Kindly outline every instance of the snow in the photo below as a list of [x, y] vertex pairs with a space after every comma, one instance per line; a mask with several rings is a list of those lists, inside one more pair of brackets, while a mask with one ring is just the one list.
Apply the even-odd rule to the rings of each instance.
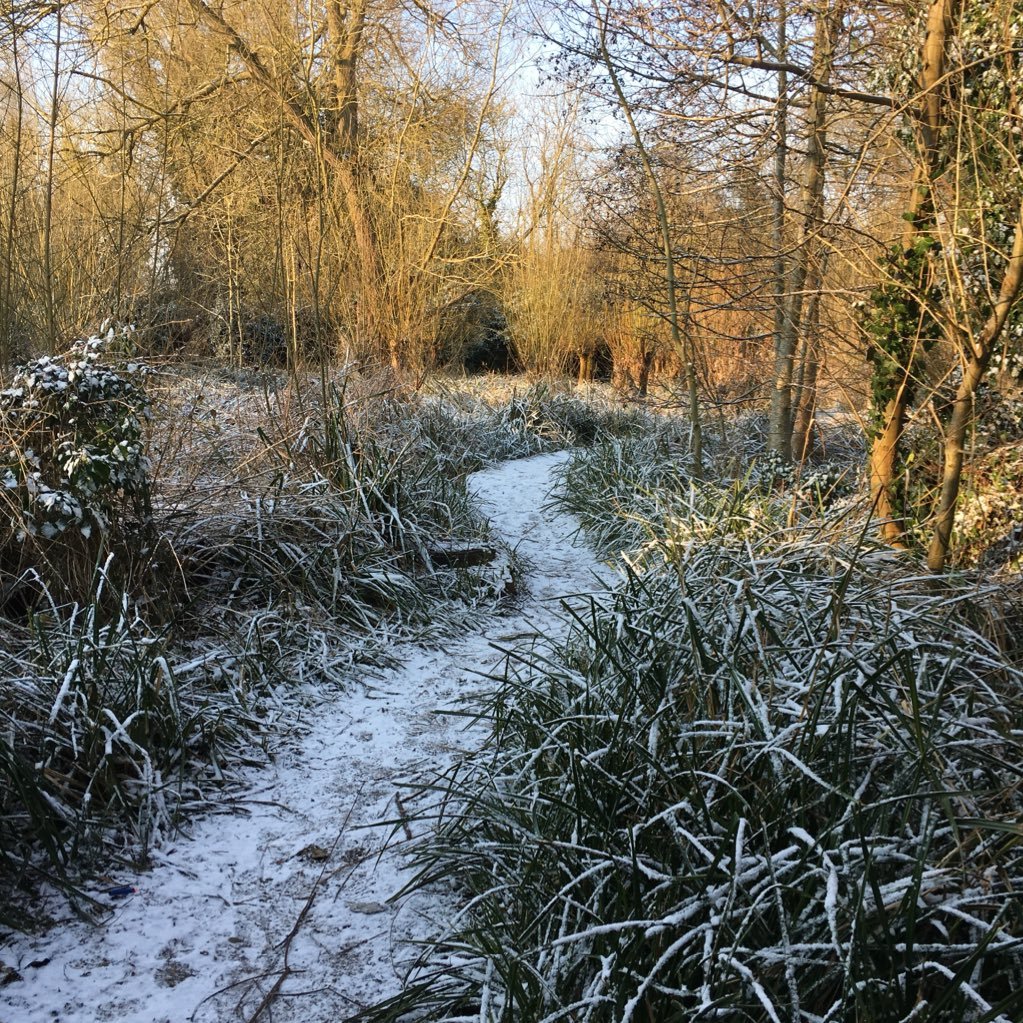
[[542, 507], [554, 470], [567, 455], [558, 452], [509, 462], [475, 475], [472, 484], [496, 529], [527, 561], [526, 588], [513, 611], [472, 633], [431, 649], [409, 646], [394, 650], [397, 668], [368, 675], [346, 692], [328, 694], [312, 711], [295, 708], [306, 720], [280, 740], [272, 765], [246, 774], [246, 788], [153, 855], [153, 868], [135, 875], [119, 869], [97, 892], [118, 884], [136, 888], [127, 898], [100, 897], [112, 910], [99, 928], [78, 920], [56, 900], [48, 909], [57, 920], [45, 935], [13, 935], [0, 950], [0, 965], [15, 969], [21, 978], [0, 988], [0, 1023], [100, 1023], [180, 1023], [254, 1019], [267, 993], [274, 995], [271, 1008], [257, 1017], [279, 1023], [333, 1023], [400, 989], [403, 965], [416, 954], [409, 941], [427, 936], [458, 910], [454, 893], [441, 889], [409, 898], [395, 896], [411, 878], [403, 848], [409, 837], [407, 783], [426, 780], [484, 737], [465, 717], [483, 675], [502, 662], [501, 648], [536, 633], [554, 637], [565, 627], [559, 611], [562, 595], [590, 592], [611, 581], [611, 573], [574, 542], [576, 522]]

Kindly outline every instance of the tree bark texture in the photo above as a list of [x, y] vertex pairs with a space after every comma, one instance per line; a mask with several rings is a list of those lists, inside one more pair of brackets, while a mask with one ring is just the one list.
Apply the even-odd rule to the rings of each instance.
[[774, 325], [775, 347], [774, 374], [769, 415], [768, 444], [770, 450], [787, 458], [791, 440], [791, 383], [793, 352], [784, 348], [788, 335], [786, 320], [788, 311], [786, 297], [787, 261], [785, 253], [785, 229], [786, 213], [785, 190], [787, 179], [788, 141], [788, 71], [785, 63], [787, 54], [787, 4], [781, 0], [778, 9], [777, 50], [779, 66], [776, 72], [777, 92], [775, 119], [775, 141], [772, 207], [772, 242], [774, 249]]
[[[822, 229], [826, 178], [826, 150], [829, 103], [828, 94], [838, 37], [845, 13], [845, 1], [823, 0], [816, 13], [805, 167], [801, 198], [802, 213], [798, 244], [789, 265], [781, 293], [777, 296], [775, 370], [771, 419], [772, 449], [787, 459], [803, 457], [803, 443], [795, 436], [801, 403], [801, 392], [794, 382], [796, 352], [802, 347], [804, 297], [810, 265], [816, 248], [815, 241]], [[776, 244], [782, 232], [776, 229]], [[784, 173], [779, 166], [775, 173]]]
[[[944, 124], [942, 85], [946, 69], [947, 43], [958, 13], [959, 0], [930, 0], [923, 45], [919, 103], [915, 112], [918, 142], [918, 153], [902, 239], [903, 253], [911, 253], [919, 241], [933, 226], [935, 218], [932, 187], [941, 170], [940, 142]], [[881, 410], [880, 426], [873, 439], [869, 459], [869, 470], [873, 511], [880, 520], [882, 537], [893, 545], [902, 546], [905, 528], [895, 495], [897, 485], [900, 443], [906, 420], [916, 346], [911, 345], [902, 372], [902, 379]]]

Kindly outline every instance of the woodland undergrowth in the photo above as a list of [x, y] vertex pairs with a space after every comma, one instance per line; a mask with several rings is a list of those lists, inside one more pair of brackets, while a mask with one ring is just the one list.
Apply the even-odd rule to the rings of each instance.
[[567, 638], [511, 648], [481, 716], [492, 737], [430, 786], [432, 831], [416, 850], [418, 885], [451, 884], [463, 908], [424, 950], [401, 995], [369, 1010], [362, 1018], [600, 1023], [646, 1020], [857, 1021], [1014, 1021], [1023, 1015], [1023, 861], [1018, 823], [1023, 812], [1023, 672], [992, 595], [963, 575], [936, 581], [873, 539], [849, 478], [860, 455], [837, 423], [822, 463], [799, 472], [735, 456], [759, 445], [755, 420], [717, 449], [717, 482], [690, 477], [684, 435], [675, 424], [638, 438], [608, 438], [570, 460], [555, 505], [580, 515], [587, 537], [621, 568], [621, 582], [608, 593], [566, 603]]
[[[147, 853], [236, 780], [239, 767], [265, 762], [280, 732], [295, 728], [296, 708], [352, 681], [360, 664], [387, 662], [396, 640], [430, 641], [494, 609], [511, 587], [518, 564], [473, 505], [467, 474], [495, 461], [587, 442], [605, 430], [634, 431], [643, 415], [589, 403], [543, 385], [486, 396], [443, 387], [427, 395], [351, 371], [301, 380], [240, 373], [152, 372], [134, 358], [131, 331], [111, 331], [22, 367], [0, 399], [0, 882], [5, 904], [0, 921], [19, 928], [40, 923], [36, 893], [56, 884], [83, 913], [99, 908], [83, 890], [83, 878], [146, 862]], [[482, 549], [487, 555], [459, 566], [457, 551]]]

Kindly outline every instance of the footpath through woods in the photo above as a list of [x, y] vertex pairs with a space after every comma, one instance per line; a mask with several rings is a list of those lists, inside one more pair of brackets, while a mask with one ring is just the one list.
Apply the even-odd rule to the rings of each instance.
[[528, 563], [511, 613], [487, 621], [480, 631], [428, 649], [409, 645], [394, 651], [400, 667], [375, 673], [306, 712], [302, 727], [284, 738], [271, 766], [249, 774], [249, 786], [175, 841], [154, 852], [151, 870], [115, 879], [138, 890], [111, 903], [112, 913], [102, 926], [89, 926], [60, 907], [54, 924], [43, 937], [15, 936], [0, 948], [0, 961], [20, 977], [0, 987], [0, 1023], [176, 1023], [238, 1020], [283, 1023], [336, 1023], [400, 989], [403, 968], [416, 954], [410, 941], [427, 936], [457, 908], [454, 893], [441, 890], [389, 902], [411, 877], [403, 847], [423, 825], [407, 821], [407, 783], [427, 779], [486, 737], [481, 728], [466, 725], [472, 694], [485, 684], [479, 675], [498, 669], [505, 649], [535, 632], [550, 637], [561, 633], [560, 597], [592, 591], [611, 576], [574, 538], [577, 525], [570, 517], [542, 509], [554, 469], [567, 455], [560, 453], [509, 462], [474, 475], [472, 485], [495, 529]]

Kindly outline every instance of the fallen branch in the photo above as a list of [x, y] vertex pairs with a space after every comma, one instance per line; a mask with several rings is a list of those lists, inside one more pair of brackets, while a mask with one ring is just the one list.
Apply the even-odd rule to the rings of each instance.
[[467, 545], [461, 546], [451, 545], [439, 546], [428, 548], [429, 558], [436, 567], [457, 568], [469, 567], [493, 562], [497, 556], [497, 551], [495, 547], [484, 545]]
[[394, 801], [400, 815], [400, 822], [403, 829], [408, 840], [412, 842], [413, 835], [408, 822], [409, 818], [399, 795], [396, 791], [394, 797]]
[[327, 871], [328, 864], [342, 838], [362, 792], [362, 787], [349, 810], [335, 839], [330, 848], [329, 854], [315, 881], [303, 906], [290, 931], [276, 948], [284, 950], [283, 967], [269, 990], [263, 997], [253, 1013], [248, 1018], [246, 1023], [255, 1023], [263, 1013], [277, 998], [286, 979], [295, 972], [302, 972], [292, 970], [289, 960], [291, 945], [308, 916]]

